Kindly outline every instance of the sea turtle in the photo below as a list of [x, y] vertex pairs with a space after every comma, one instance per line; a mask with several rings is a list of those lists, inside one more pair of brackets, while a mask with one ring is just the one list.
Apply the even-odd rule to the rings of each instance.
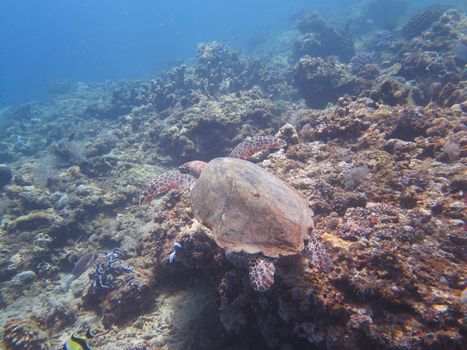
[[209, 162], [193, 161], [186, 163], [180, 167], [181, 172], [174, 171], [163, 174], [153, 179], [140, 198], [140, 205], [149, 204], [154, 197], [173, 188], [187, 188], [191, 191], [190, 195], [191, 207], [196, 218], [204, 225], [212, 230], [214, 239], [219, 246], [225, 249], [227, 259], [237, 265], [248, 264], [250, 281], [254, 289], [260, 292], [267, 291], [274, 282], [275, 268], [272, 259], [297, 254], [303, 252], [319, 271], [328, 272], [333, 268], [331, 260], [310, 231], [313, 227], [313, 211], [309, 208], [308, 201], [295, 189], [261, 167], [244, 159], [261, 150], [286, 147], [286, 142], [282, 139], [270, 136], [258, 136], [246, 140], [233, 149], [229, 157], [215, 158]]

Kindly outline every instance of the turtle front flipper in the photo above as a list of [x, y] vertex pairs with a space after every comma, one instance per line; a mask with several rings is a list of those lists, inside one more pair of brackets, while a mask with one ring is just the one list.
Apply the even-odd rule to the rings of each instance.
[[272, 261], [262, 258], [258, 258], [251, 262], [249, 269], [249, 277], [251, 286], [258, 292], [265, 292], [269, 290], [274, 283], [275, 266]]
[[166, 192], [172, 189], [179, 188], [186, 188], [191, 190], [196, 181], [196, 180], [193, 176], [175, 171], [171, 171], [160, 175], [151, 180], [146, 189], [141, 196], [139, 202], [140, 206], [148, 204], [158, 195]]
[[285, 147], [288, 144], [283, 140], [273, 136], [256, 136], [254, 137], [250, 137], [235, 147], [229, 155], [233, 158], [246, 159], [250, 157], [254, 154], [261, 151], [271, 149], [276, 149]]
[[318, 271], [325, 273], [331, 272], [333, 269], [333, 265], [332, 261], [327, 252], [313, 234], [309, 236], [308, 243], [305, 247], [304, 253], [306, 257]]

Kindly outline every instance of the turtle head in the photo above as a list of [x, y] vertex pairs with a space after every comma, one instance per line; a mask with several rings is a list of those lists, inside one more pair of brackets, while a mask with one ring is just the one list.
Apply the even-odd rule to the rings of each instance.
[[207, 164], [206, 162], [195, 160], [196, 161], [192, 161], [182, 164], [179, 168], [179, 170], [183, 173], [189, 174], [196, 178], [200, 178], [199, 177], [206, 166]]

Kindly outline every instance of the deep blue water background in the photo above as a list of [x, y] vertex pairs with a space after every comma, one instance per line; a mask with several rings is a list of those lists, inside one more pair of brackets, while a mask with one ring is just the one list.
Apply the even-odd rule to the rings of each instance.
[[181, 61], [195, 56], [197, 43], [214, 40], [225, 41], [237, 49], [245, 51], [255, 36], [272, 36], [291, 26], [289, 17], [300, 9], [317, 10], [322, 14], [346, 11], [350, 3], [358, 3], [362, 0], [145, 0], [0, 0], [0, 108], [5, 106], [45, 97], [47, 84], [53, 80], [63, 79], [83, 82], [136, 78], [147, 78]]

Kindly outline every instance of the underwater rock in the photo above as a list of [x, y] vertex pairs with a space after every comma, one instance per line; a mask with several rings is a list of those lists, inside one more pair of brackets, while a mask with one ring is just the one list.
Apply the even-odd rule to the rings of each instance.
[[48, 228], [52, 226], [56, 218], [54, 214], [50, 211], [34, 211], [32, 213], [20, 216], [15, 219], [8, 224], [8, 231], [12, 232], [17, 231], [33, 231], [37, 230], [41, 228]]
[[354, 94], [358, 92], [356, 78], [352, 75], [350, 66], [339, 63], [334, 59], [330, 58], [314, 58], [306, 56], [300, 59], [294, 68], [294, 80], [300, 94], [305, 100], [308, 106], [315, 108], [323, 108], [329, 103], [335, 103], [338, 98], [346, 94]]
[[420, 111], [416, 110], [407, 109], [403, 109], [401, 113], [397, 116], [393, 116], [394, 120], [394, 127], [386, 138], [391, 139], [395, 138], [406, 141], [413, 141], [417, 137], [422, 136], [426, 136], [426, 132], [430, 124], [430, 123], [425, 117], [424, 113]]
[[299, 143], [300, 139], [299, 135], [297, 131], [293, 125], [289, 123], [287, 123], [281, 127], [278, 131], [275, 136], [280, 138], [284, 140], [290, 145], [294, 145]]
[[231, 334], [240, 334], [248, 327], [249, 321], [248, 313], [245, 312], [246, 304], [245, 306], [246, 300], [244, 301], [240, 297], [230, 301], [230, 300], [225, 297], [221, 296], [219, 310], [219, 316], [222, 323], [227, 332]]
[[48, 209], [51, 205], [48, 192], [40, 187], [33, 185], [18, 185], [16, 184], [21, 183], [19, 178], [17, 176], [15, 179], [15, 184], [8, 186], [5, 191], [9, 198], [13, 200], [25, 210], [31, 211], [33, 210]]
[[195, 74], [206, 92], [211, 95], [224, 94], [252, 88], [259, 80], [257, 74], [259, 70], [259, 63], [251, 59], [245, 59], [232, 49], [224, 44], [215, 41], [207, 43], [199, 43], [198, 48], [197, 57], [198, 61], [195, 67]]
[[371, 98], [376, 101], [380, 101], [385, 104], [392, 106], [397, 105], [413, 104], [424, 105], [428, 100], [424, 92], [414, 85], [406, 82], [402, 77], [383, 77], [376, 79], [375, 85], [370, 93]]
[[310, 14], [300, 19], [297, 25], [298, 29], [303, 33], [294, 43], [294, 51], [293, 56], [298, 59], [305, 55], [313, 57], [326, 57], [334, 55], [344, 62], [348, 62], [355, 53], [353, 40], [348, 32], [340, 31], [329, 23], [316, 14]]
[[419, 12], [410, 18], [407, 23], [403, 26], [402, 31], [403, 35], [407, 38], [410, 39], [419, 35], [425, 30], [429, 28], [433, 23], [441, 17], [442, 11], [438, 10], [434, 8], [428, 8], [430, 9], [423, 10]]
[[50, 199], [52, 203], [53, 206], [58, 209], [63, 209], [69, 205], [69, 197], [67, 193], [62, 193], [57, 191], [53, 193]]
[[400, 75], [404, 77], [408, 80], [417, 80], [417, 83], [423, 87], [428, 86], [434, 82], [440, 82], [444, 84], [448, 82], [455, 84], [461, 80], [465, 74], [462, 69], [462, 67], [458, 67], [454, 60], [450, 57], [444, 54], [441, 54], [435, 51], [425, 51], [421, 52], [413, 51], [411, 52], [405, 52], [401, 58], [401, 68], [398, 73]]
[[102, 322], [104, 326], [108, 328], [114, 324], [122, 324], [146, 310], [152, 305], [153, 301], [152, 296], [153, 290], [148, 279], [142, 276], [140, 276], [133, 279], [122, 287], [110, 292], [100, 304], [101, 311], [103, 314]]
[[366, 66], [374, 62], [375, 62], [375, 55], [371, 52], [361, 52], [351, 58], [350, 63], [350, 64], [352, 68], [352, 73], [361, 75], [364, 71]]
[[451, 107], [456, 104], [460, 104], [461, 111], [467, 112], [467, 108], [464, 107], [466, 103], [467, 99], [467, 81], [461, 81], [456, 85], [451, 82], [445, 84], [437, 83], [433, 83], [431, 86], [431, 100], [441, 106]]
[[14, 288], [18, 290], [23, 290], [27, 287], [37, 279], [37, 275], [32, 271], [24, 271], [20, 273], [19, 273], [12, 278], [10, 282], [10, 287]]
[[[320, 114], [307, 110], [303, 111], [299, 123], [299, 132], [302, 139], [306, 141], [327, 141], [340, 138], [345, 139], [357, 138], [364, 130], [368, 128], [368, 122], [364, 122], [354, 111], [347, 111], [345, 107], [338, 107], [332, 113]], [[297, 156], [297, 152], [302, 152], [297, 148], [290, 147], [288, 153], [292, 154], [295, 153], [295, 157]]]
[[103, 96], [98, 101], [87, 107], [84, 113], [86, 117], [91, 118], [113, 120], [130, 112], [133, 108], [141, 106], [149, 102], [148, 83], [137, 81], [124, 81], [113, 84], [112, 88], [107, 90]]
[[51, 152], [56, 158], [56, 162], [55, 166], [62, 167], [68, 167], [72, 165], [77, 164], [83, 156], [82, 155], [82, 151], [81, 147], [77, 144], [73, 142], [66, 140], [62, 140], [55, 142], [50, 145]]
[[155, 149], [161, 162], [178, 165], [195, 159], [202, 160], [207, 160], [230, 153], [231, 149], [237, 144], [243, 141], [246, 137], [256, 135], [257, 131], [269, 128], [277, 128], [280, 124], [280, 117], [283, 107], [264, 97], [259, 89], [245, 90], [240, 95], [232, 94], [225, 95], [217, 100], [201, 100], [193, 107], [186, 109], [173, 109], [167, 118], [162, 121], [157, 120], [144, 131], [145, 139], [142, 147], [153, 155]]
[[78, 313], [76, 309], [77, 308], [70, 304], [57, 303], [50, 306], [47, 313], [43, 317], [42, 322], [46, 324], [48, 328], [52, 329], [55, 331], [60, 331], [67, 327], [72, 325], [75, 321]]
[[6, 164], [0, 164], [0, 190], [6, 185], [10, 183], [13, 177], [13, 173], [10, 167]]
[[47, 334], [42, 330], [37, 322], [31, 318], [26, 318], [24, 319], [10, 319], [5, 322], [4, 329], [3, 342], [7, 350], [48, 350], [49, 348], [47, 337]]
[[123, 137], [123, 133], [119, 130], [112, 130], [102, 134], [84, 147], [84, 153], [87, 158], [101, 156], [108, 153], [115, 148], [117, 144]]
[[97, 157], [93, 157], [79, 162], [79, 168], [82, 173], [91, 178], [106, 176], [111, 170], [115, 165], [117, 161], [114, 157], [107, 157], [99, 156]]

